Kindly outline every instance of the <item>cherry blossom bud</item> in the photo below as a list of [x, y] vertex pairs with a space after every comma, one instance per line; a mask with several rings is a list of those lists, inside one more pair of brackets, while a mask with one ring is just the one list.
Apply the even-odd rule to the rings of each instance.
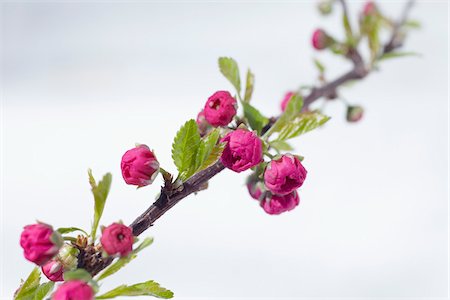
[[318, 5], [318, 8], [321, 14], [324, 15], [329, 15], [332, 11], [332, 5], [331, 1], [327, 0], [323, 1], [320, 1]]
[[42, 271], [46, 277], [50, 280], [56, 282], [65, 280], [63, 278], [63, 276], [64, 268], [61, 262], [60, 262], [56, 260], [51, 260], [48, 262], [43, 266], [42, 267]]
[[123, 177], [126, 183], [130, 185], [137, 185], [138, 187], [142, 187], [151, 184], [155, 179], [158, 174], [159, 170], [159, 163], [156, 158], [153, 152], [145, 145], [141, 145], [129, 150], [123, 155], [121, 163], [121, 168]]
[[312, 38], [312, 44], [315, 49], [320, 50], [324, 49], [330, 46], [334, 43], [334, 40], [329, 36], [327, 34], [324, 30], [320, 29], [316, 29], [313, 33]]
[[57, 254], [59, 250], [63, 243], [62, 239], [59, 233], [53, 230], [53, 228], [49, 225], [41, 223], [34, 224], [25, 226], [20, 238], [20, 244], [24, 251], [24, 255], [26, 259], [40, 266], [44, 265], [47, 262]]
[[75, 280], [66, 282], [59, 286], [59, 287], [52, 296], [52, 300], [94, 300], [94, 292], [91, 286], [89, 286], [86, 282], [79, 280]]
[[199, 131], [199, 132], [202, 136], [205, 135], [208, 129], [209, 126], [210, 128], [210, 124], [206, 121], [204, 110], [203, 110], [198, 113], [196, 121]]
[[364, 6], [363, 9], [363, 15], [366, 16], [372, 16], [376, 14], [377, 14], [377, 8], [374, 2], [372, 1], [367, 1]]
[[112, 255], [127, 256], [132, 250], [134, 238], [131, 228], [122, 224], [118, 223], [114, 223], [104, 229], [100, 241], [103, 248], [108, 255]]
[[292, 98], [295, 93], [291, 91], [289, 92], [287, 92], [284, 97], [281, 103], [281, 110], [284, 112], [289, 102]]
[[364, 112], [363, 108], [360, 106], [348, 106], [347, 109], [346, 118], [348, 122], [352, 122], [352, 123], [360, 121], [362, 119]]
[[236, 100], [232, 97], [230, 93], [226, 91], [216, 91], [213, 95], [209, 97], [205, 105], [204, 110], [204, 114], [206, 119], [208, 123], [215, 127], [224, 126], [228, 125], [236, 114], [237, 110], [237, 104]]
[[265, 188], [264, 183], [259, 180], [254, 176], [250, 176], [247, 181], [247, 188], [250, 195], [253, 199], [257, 200], [261, 200], [264, 198], [267, 191]]
[[227, 143], [222, 153], [221, 160], [225, 167], [239, 173], [257, 165], [263, 161], [262, 157], [263, 153], [262, 148], [262, 143], [259, 137], [253, 132], [243, 129], [238, 129], [229, 133], [220, 141]]
[[287, 154], [276, 160], [272, 160], [267, 166], [264, 175], [265, 185], [272, 193], [281, 195], [285, 195], [290, 193], [300, 187], [301, 187], [303, 183], [306, 178], [307, 172], [297, 157], [290, 154]]
[[300, 199], [298, 194], [295, 190], [287, 195], [282, 195], [268, 194], [265, 199], [260, 203], [265, 212], [272, 215], [277, 215], [289, 211], [293, 209], [300, 203]]

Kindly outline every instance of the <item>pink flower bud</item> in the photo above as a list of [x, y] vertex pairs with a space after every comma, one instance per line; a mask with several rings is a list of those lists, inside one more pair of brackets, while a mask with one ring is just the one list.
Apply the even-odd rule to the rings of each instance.
[[141, 145], [129, 150], [123, 155], [121, 163], [121, 168], [123, 177], [126, 183], [130, 185], [137, 185], [138, 187], [142, 187], [151, 184], [154, 180], [158, 174], [159, 170], [159, 163], [156, 158], [153, 152], [145, 145]]
[[107, 254], [111, 255], [115, 255], [126, 256], [132, 251], [132, 246], [134, 241], [134, 237], [131, 228], [122, 224], [118, 223], [114, 223], [104, 229], [100, 240], [103, 248]]
[[50, 280], [56, 282], [65, 280], [63, 278], [64, 267], [59, 261], [55, 260], [51, 260], [48, 262], [43, 266], [42, 267], [42, 271], [46, 277]]
[[247, 188], [250, 195], [253, 199], [258, 200], [262, 200], [267, 192], [265, 188], [264, 183], [260, 181], [254, 180], [253, 176], [251, 176], [247, 182]]
[[216, 91], [213, 95], [209, 97], [205, 105], [204, 110], [204, 114], [206, 119], [208, 123], [215, 127], [228, 125], [236, 114], [237, 103], [230, 93], [226, 91]]
[[298, 194], [295, 190], [289, 194], [283, 195], [267, 195], [266, 199], [261, 202], [261, 205], [265, 212], [272, 215], [277, 215], [289, 211], [293, 209], [300, 203], [300, 199]]
[[362, 119], [364, 112], [363, 108], [360, 106], [349, 106], [348, 105], [347, 110], [346, 118], [348, 122], [352, 122], [352, 123], [360, 121]]
[[29, 225], [25, 226], [20, 238], [20, 244], [24, 251], [24, 255], [26, 259], [40, 266], [44, 265], [48, 261], [55, 256], [62, 245], [62, 241], [61, 237], [58, 232], [55, 232], [51, 226], [43, 223], [39, 223], [37, 224]]
[[205, 117], [204, 109], [198, 113], [196, 121], [199, 131], [202, 136], [206, 134], [207, 131], [209, 126], [210, 126]]
[[93, 290], [86, 282], [79, 280], [74, 280], [66, 282], [59, 286], [59, 287], [52, 296], [51, 300], [94, 300], [94, 294]]
[[377, 12], [377, 8], [374, 2], [372, 1], [367, 1], [364, 6], [363, 9], [363, 15], [366, 16], [375, 15]]
[[221, 160], [225, 167], [239, 173], [259, 164], [262, 160], [262, 143], [259, 137], [253, 132], [243, 129], [238, 129], [229, 133], [220, 141], [227, 143], [222, 153]]
[[307, 173], [306, 169], [303, 166], [298, 158], [290, 154], [287, 154], [276, 160], [271, 161], [266, 168], [264, 175], [265, 185], [272, 193], [281, 195], [285, 195], [290, 193], [300, 187], [301, 187], [306, 177]]
[[281, 108], [283, 112], [284, 112], [289, 102], [294, 94], [294, 92], [290, 92], [292, 91], [288, 92], [287, 92], [284, 97], [281, 103]]
[[332, 40], [326, 33], [324, 30], [320, 29], [316, 29], [313, 33], [312, 40], [312, 44], [315, 49], [320, 50], [327, 48], [331, 44]]

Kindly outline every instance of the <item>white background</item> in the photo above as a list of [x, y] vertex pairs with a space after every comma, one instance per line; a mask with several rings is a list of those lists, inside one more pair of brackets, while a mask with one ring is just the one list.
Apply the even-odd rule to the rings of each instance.
[[[154, 149], [163, 167], [174, 172], [170, 156], [171, 139], [184, 121], [195, 116], [213, 91], [232, 88], [217, 70], [217, 56], [232, 56], [240, 63], [242, 74], [249, 65], [256, 75], [255, 105], [268, 115], [278, 114], [281, 95], [301, 84], [313, 84], [317, 74], [312, 62], [314, 56], [320, 57], [329, 70], [327, 77], [332, 78], [350, 68], [348, 63], [329, 54], [315, 53], [310, 45], [310, 36], [315, 27], [321, 26], [338, 37], [343, 36], [338, 15], [324, 19], [318, 15], [313, 0], [290, 3], [118, 3], [32, 3], [2, 3], [2, 112], [1, 213], [2, 225], [0, 298], [9, 299], [20, 280], [34, 267], [22, 257], [18, 241], [22, 227], [39, 219], [57, 227], [76, 226], [88, 228], [92, 219], [92, 201], [86, 171], [90, 166], [97, 177], [109, 171], [113, 172], [113, 184], [102, 222], [105, 226], [119, 219], [129, 223], [152, 202], [160, 183], [138, 190], [123, 183], [119, 167], [121, 155], [136, 142], [147, 144]], [[155, 243], [136, 260], [105, 283], [104, 291], [122, 282], [132, 283], [153, 279], [174, 291], [179, 298], [218, 297], [446, 297], [448, 286], [448, 89], [448, 3], [444, 1], [420, 1], [411, 15], [423, 23], [423, 28], [410, 36], [405, 49], [421, 53], [421, 57], [405, 58], [384, 62], [379, 70], [364, 81], [341, 90], [348, 102], [362, 104], [366, 109], [365, 119], [358, 125], [349, 125], [344, 120], [344, 106], [339, 102], [330, 103], [324, 111], [333, 117], [327, 126], [294, 141], [298, 153], [305, 156], [308, 178], [301, 190], [301, 204], [295, 211], [279, 216], [267, 216], [248, 195], [243, 183], [247, 174], [236, 174], [226, 170], [211, 181], [209, 190], [185, 199], [143, 235], [155, 237]], [[393, 15], [398, 15], [403, 1], [383, 1], [383, 9]], [[351, 10], [355, 15], [363, 2], [351, 1]]]

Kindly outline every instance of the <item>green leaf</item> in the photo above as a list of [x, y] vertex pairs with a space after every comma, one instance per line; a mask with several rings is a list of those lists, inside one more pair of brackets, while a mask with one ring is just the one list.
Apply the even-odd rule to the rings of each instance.
[[51, 281], [49, 281], [39, 286], [34, 294], [34, 296], [33, 300], [42, 300], [53, 290], [55, 283]]
[[395, 58], [405, 57], [410, 56], [420, 56], [420, 54], [413, 52], [390, 52], [383, 54], [379, 59], [379, 61]]
[[126, 257], [122, 257], [118, 259], [115, 263], [110, 266], [99, 275], [98, 280], [101, 280], [109, 276], [114, 274], [130, 262], [137, 257], [137, 253], [138, 253], [145, 248], [149, 246], [153, 243], [153, 238], [145, 238], [139, 246], [132, 251], [132, 253]]
[[200, 167], [199, 170], [203, 170], [212, 165], [219, 159], [225, 147], [226, 143], [218, 143], [213, 149], [208, 157], [203, 163]]
[[295, 149], [291, 146], [291, 145], [284, 141], [277, 140], [275, 141], [270, 142], [270, 146], [275, 149], [279, 152], [284, 151], [291, 151]]
[[303, 100], [301, 96], [297, 94], [294, 94], [288, 104], [284, 112], [283, 113], [269, 130], [265, 133], [263, 139], [267, 138], [272, 134], [276, 132], [278, 132], [290, 122], [300, 113], [303, 106]]
[[92, 174], [92, 170], [88, 169], [89, 180], [90, 184], [92, 189], [91, 189], [94, 196], [95, 205], [94, 208], [94, 219], [91, 232], [91, 237], [92, 241], [95, 241], [97, 229], [102, 215], [108, 194], [111, 186], [112, 176], [110, 173], [105, 174], [100, 182], [97, 184]]
[[65, 281], [76, 280], [81, 280], [87, 282], [88, 282], [92, 281], [92, 277], [89, 272], [88, 272], [84, 269], [80, 268], [70, 271], [64, 272], [63, 277]]
[[325, 71], [325, 67], [318, 59], [314, 59], [315, 66], [316, 66], [320, 74], [323, 74]]
[[237, 64], [235, 60], [231, 58], [227, 57], [220, 57], [219, 60], [219, 67], [221, 72], [230, 82], [235, 88], [237, 91], [239, 96], [241, 90], [240, 81], [239, 69]]
[[354, 39], [352, 30], [351, 25], [347, 16], [344, 11], [343, 16], [343, 25], [345, 29], [347, 41], [349, 45], [354, 46], [355, 46], [355, 39]]
[[23, 282], [18, 291], [15, 295], [14, 299], [17, 300], [31, 300], [34, 298], [34, 294], [37, 289], [38, 289], [40, 281], [40, 271], [38, 267], [35, 267], [24, 282]]
[[109, 299], [121, 296], [152, 296], [161, 298], [168, 299], [173, 297], [173, 292], [162, 287], [157, 283], [152, 281], [145, 282], [128, 286], [129, 285], [122, 285], [102, 295], [96, 297], [96, 299]]
[[403, 26], [413, 29], [417, 29], [421, 28], [421, 23], [419, 21], [415, 20], [407, 20], [403, 25]]
[[[284, 141], [298, 136], [313, 130], [321, 126], [327, 122], [331, 118], [329, 117], [317, 112], [307, 112], [299, 115], [291, 121], [286, 123], [280, 130], [275, 142]], [[270, 143], [273, 144], [273, 142]]]
[[183, 181], [188, 178], [195, 168], [196, 155], [200, 145], [200, 137], [195, 120], [191, 119], [184, 124], [177, 133], [174, 139], [172, 146], [172, 157], [175, 164], [179, 172], [179, 178], [183, 180]]
[[269, 121], [269, 119], [264, 116], [254, 107], [250, 104], [246, 102], [242, 102], [242, 104], [244, 112], [244, 116], [247, 120], [249, 124], [252, 129], [257, 131], [259, 135], [261, 133], [262, 129]]
[[194, 172], [198, 170], [209, 156], [217, 143], [218, 140], [220, 136], [220, 132], [217, 128], [212, 131], [205, 137], [202, 139], [199, 148], [197, 152], [195, 164], [195, 170]]
[[254, 74], [250, 71], [252, 70], [248, 69], [246, 79], [246, 86], [244, 98], [243, 102], [250, 102], [253, 93], [255, 80]]
[[79, 231], [85, 233], [83, 234], [88, 235], [88, 233], [82, 229], [75, 227], [61, 227], [63, 228], [58, 228], [57, 231], [61, 234], [65, 234], [70, 233], [75, 231]]

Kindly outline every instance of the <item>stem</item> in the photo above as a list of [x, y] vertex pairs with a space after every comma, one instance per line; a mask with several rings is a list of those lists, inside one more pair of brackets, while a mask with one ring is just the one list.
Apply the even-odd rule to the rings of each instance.
[[[218, 161], [209, 167], [195, 174], [184, 182], [181, 186], [174, 187], [167, 181], [161, 189], [160, 197], [143, 213], [132, 222], [131, 227], [135, 236], [139, 235], [149, 228], [157, 220], [179, 202], [191, 194], [200, 191], [210, 179], [219, 173], [225, 168], [219, 159]], [[357, 49], [351, 48], [346, 57], [354, 63], [352, 69], [334, 80], [319, 87], [313, 87], [308, 95], [304, 99], [304, 107], [307, 107], [315, 101], [323, 97], [332, 96], [337, 94], [337, 88], [348, 81], [364, 79], [371, 71], [366, 69], [363, 59]], [[106, 267], [114, 260], [110, 257], [103, 259], [98, 254], [90, 252], [89, 254], [84, 252], [78, 256], [79, 261], [78, 266], [83, 267], [89, 271], [92, 275], [95, 275]], [[407, 4], [401, 18], [392, 31], [391, 37], [384, 47], [381, 55], [388, 53], [402, 46], [402, 43], [397, 43], [398, 39], [399, 29], [407, 19], [407, 15], [412, 6], [414, 1], [410, 0]], [[271, 127], [277, 118], [271, 118], [265, 132]], [[346, 11], [345, 0], [341, 1]], [[97, 262], [93, 257], [99, 257]], [[87, 262], [88, 257], [91, 261]]]

